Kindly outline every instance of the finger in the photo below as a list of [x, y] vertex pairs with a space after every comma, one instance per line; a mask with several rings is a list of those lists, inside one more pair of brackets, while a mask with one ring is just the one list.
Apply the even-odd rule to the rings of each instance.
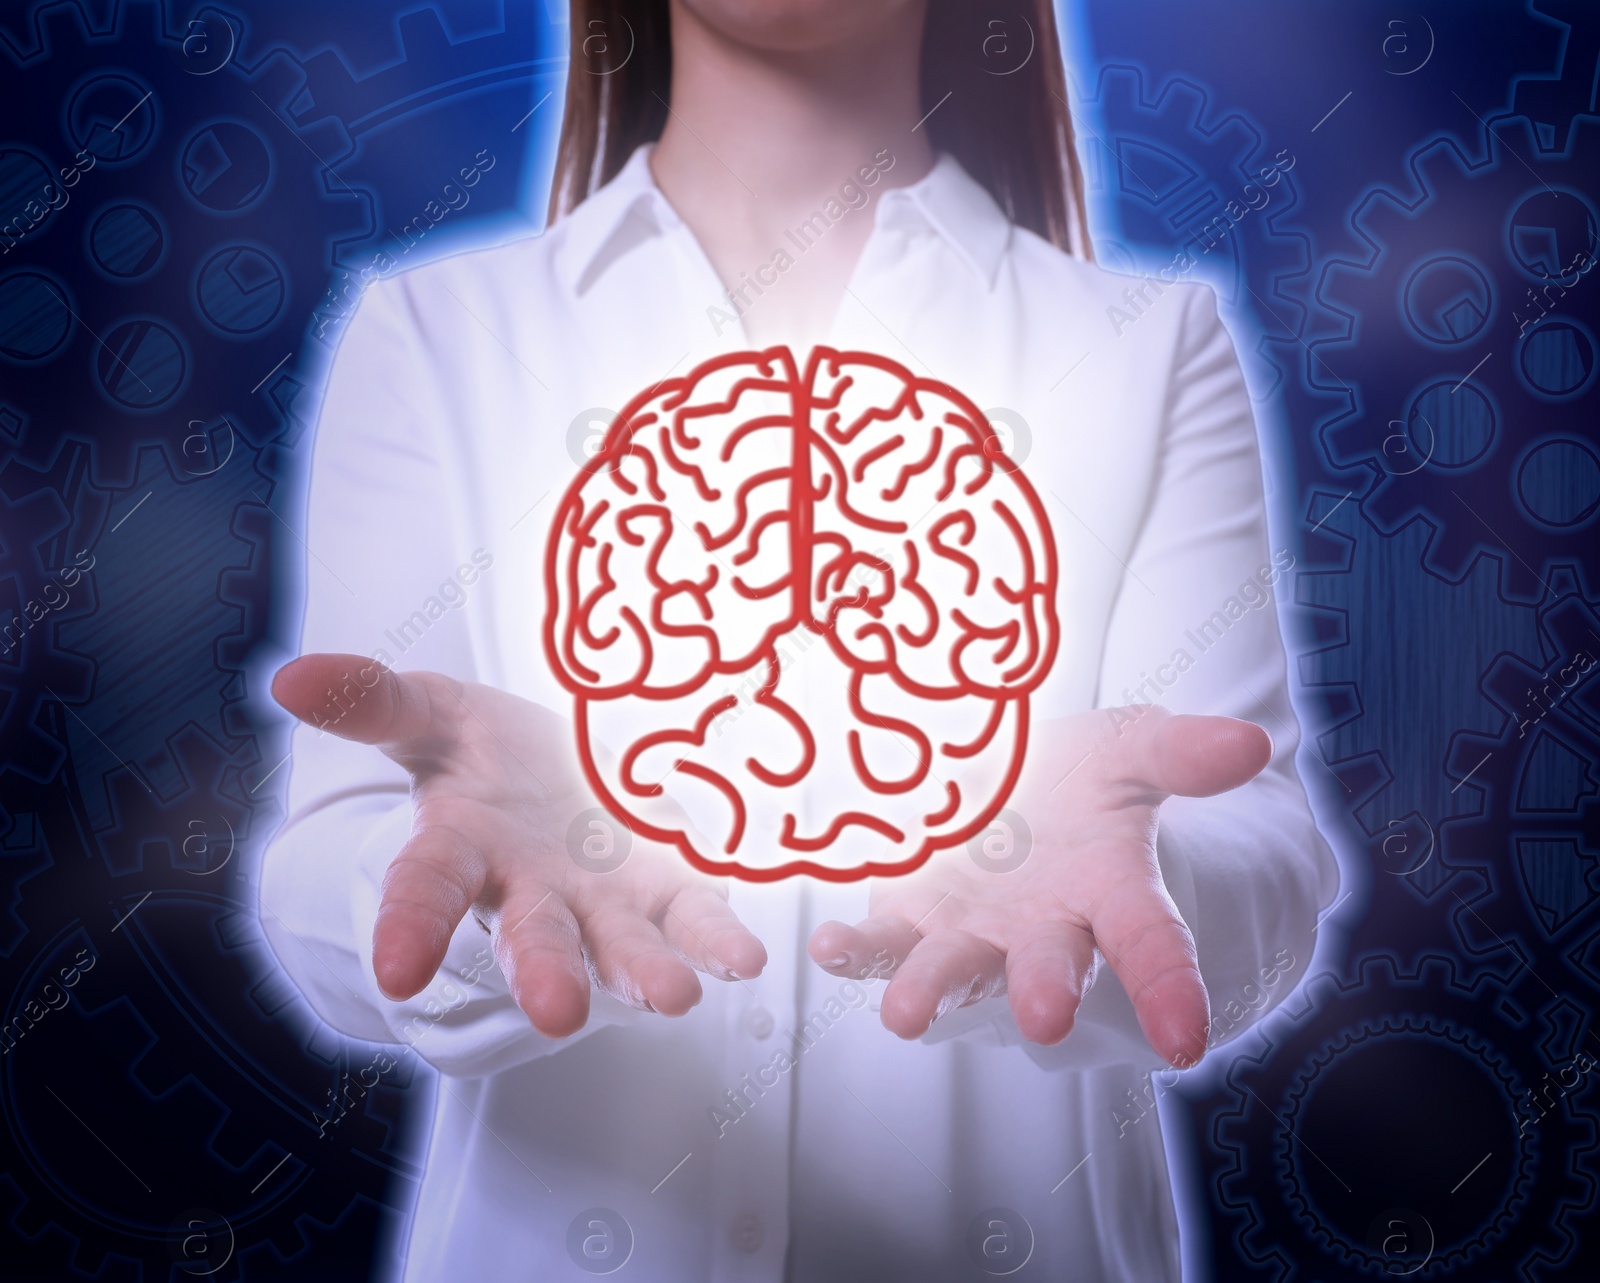
[[375, 745], [391, 751], [445, 735], [453, 728], [456, 702], [431, 698], [434, 686], [455, 684], [433, 673], [398, 674], [374, 660], [355, 655], [318, 653], [299, 657], [278, 671], [273, 680], [272, 694], [280, 705], [304, 722], [343, 738]]
[[913, 1039], [923, 1035], [938, 1017], [961, 1006], [1005, 991], [1005, 955], [992, 944], [966, 931], [943, 928], [923, 938], [897, 970], [883, 996], [881, 1014], [883, 1025], [902, 1039]]
[[591, 982], [583, 958], [579, 926], [566, 903], [556, 891], [530, 878], [509, 892], [495, 915], [495, 952], [514, 999], [540, 1033], [552, 1038], [568, 1037], [584, 1026], [589, 1014]]
[[414, 832], [385, 872], [374, 931], [374, 970], [380, 990], [395, 1001], [409, 998], [426, 986], [442, 963], [452, 935], [466, 911], [483, 890], [487, 866], [480, 848], [449, 826], [431, 826]]
[[750, 979], [760, 974], [767, 960], [767, 954], [759, 939], [745, 927], [723, 897], [704, 887], [686, 887], [662, 905], [659, 926], [665, 941], [700, 970], [721, 980]]
[[1118, 717], [1116, 772], [1140, 787], [1158, 794], [1204, 797], [1234, 789], [1254, 778], [1272, 758], [1272, 740], [1263, 727], [1232, 717], [1171, 714], [1151, 706], [1134, 718]]
[[1047, 1045], [1058, 1043], [1070, 1033], [1080, 1004], [1092, 981], [1097, 966], [1093, 934], [1081, 927], [1058, 921], [1043, 922], [1023, 933], [1011, 947], [1006, 956], [1006, 980], [1011, 1010], [1022, 1035], [1032, 1042]]
[[853, 926], [832, 919], [818, 926], [809, 940], [808, 951], [813, 960], [830, 973], [855, 979], [879, 978], [893, 973], [923, 938], [911, 924], [898, 917], [879, 916], [869, 918]]
[[1205, 1053], [1209, 1032], [1209, 1005], [1192, 935], [1157, 876], [1152, 879], [1132, 877], [1120, 881], [1097, 907], [1090, 920], [1096, 944], [1124, 985], [1150, 1046], [1162, 1057], [1179, 1068], [1192, 1067]]
[[580, 921], [584, 942], [597, 977], [606, 990], [631, 1005], [673, 1016], [684, 1014], [699, 1002], [704, 993], [694, 970], [664, 938], [659, 928], [638, 910], [626, 905], [605, 906]]

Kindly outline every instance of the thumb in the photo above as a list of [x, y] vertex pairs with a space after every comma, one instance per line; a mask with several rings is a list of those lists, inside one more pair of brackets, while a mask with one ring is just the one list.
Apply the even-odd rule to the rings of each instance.
[[1197, 797], [1211, 796], [1242, 786], [1262, 771], [1271, 759], [1273, 747], [1269, 734], [1255, 723], [1224, 716], [1172, 714], [1152, 708], [1159, 716], [1140, 716], [1125, 733], [1124, 769], [1131, 780], [1162, 794]]
[[292, 661], [277, 672], [272, 683], [273, 698], [297, 719], [346, 739], [391, 748], [414, 742], [435, 729], [435, 702], [429, 698], [428, 681], [433, 674], [399, 675], [375, 660], [356, 655], [314, 652]]

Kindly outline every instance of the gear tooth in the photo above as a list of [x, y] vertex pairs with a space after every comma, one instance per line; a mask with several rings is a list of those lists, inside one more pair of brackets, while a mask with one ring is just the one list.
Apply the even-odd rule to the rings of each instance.
[[[1409, 166], [1417, 186], [1417, 193], [1422, 199], [1421, 204], [1428, 204], [1437, 200], [1441, 191], [1469, 177], [1474, 167], [1472, 161], [1455, 137], [1446, 135], [1424, 144], [1414, 152]], [[1402, 195], [1401, 200], [1408, 205], [1417, 204]]]
[[1541, 674], [1520, 657], [1513, 655], [1500, 655], [1482, 679], [1480, 685], [1487, 698], [1514, 721], [1527, 702], [1527, 693], [1538, 681]]
[[35, 58], [49, 57], [65, 46], [89, 44], [91, 40], [91, 24], [84, 7], [75, 0], [61, 0], [61, 3], [46, 5], [37, 12], [34, 23], [37, 36]]
[[11, 1224], [21, 1238], [31, 1241], [39, 1239], [53, 1224], [35, 1201], [30, 1200], [22, 1203], [16, 1210], [11, 1219]]
[[1481, 559], [1499, 565], [1503, 591], [1513, 600], [1530, 600], [1513, 591], [1514, 584], [1506, 581], [1511, 572], [1504, 559], [1497, 556], [1478, 539], [1457, 524], [1440, 520], [1430, 513], [1422, 518], [1432, 531], [1423, 560], [1424, 566], [1447, 584], [1455, 585], [1461, 583]]
[[304, 1229], [297, 1223], [286, 1223], [277, 1228], [271, 1235], [269, 1240], [273, 1251], [284, 1261], [292, 1261], [310, 1248], [310, 1241]]
[[[1435, 565], [1457, 566], [1453, 550], [1440, 548], [1442, 527], [1430, 514], [1421, 512], [1405, 491], [1400, 479], [1391, 474], [1380, 473], [1375, 485], [1362, 502], [1361, 511], [1376, 530], [1386, 535], [1392, 535], [1410, 522], [1420, 517], [1432, 531], [1428, 552]], [[1447, 577], [1450, 582], [1456, 582], [1460, 576], [1453, 569]]]
[[1513, 90], [1513, 113], [1531, 118], [1541, 153], [1564, 151], [1570, 144], [1572, 129], [1578, 118], [1593, 111], [1597, 64], [1600, 60], [1600, 44], [1588, 19], [1592, 16], [1584, 0], [1543, 0], [1529, 7], [1552, 24], [1566, 29], [1552, 40], [1552, 56], [1559, 55], [1560, 65], [1555, 75], [1525, 76], [1518, 79]]
[[1347, 545], [1346, 567], [1351, 563], [1355, 541], [1359, 532], [1358, 513], [1360, 500], [1355, 500], [1356, 510], [1350, 507], [1353, 496], [1343, 496], [1320, 490], [1313, 495], [1307, 509], [1307, 518], [1316, 517], [1314, 524], [1319, 530], [1342, 539]]
[[1475, 772], [1498, 747], [1498, 742], [1477, 732], [1458, 732], [1451, 737], [1445, 758], [1445, 771], [1456, 783], [1459, 788], [1475, 790], [1481, 797], [1489, 791], [1490, 784], [1478, 778]]
[[294, 121], [294, 131], [320, 163], [315, 178], [321, 199], [334, 202], [348, 201], [353, 197], [349, 185], [333, 173], [332, 168], [354, 155], [354, 143], [346, 126], [338, 117], [320, 109], [308, 75], [283, 50], [275, 50], [252, 71], [252, 87], [284, 126]]
[[1163, 111], [1170, 109], [1187, 117], [1190, 127], [1202, 133], [1210, 97], [1203, 88], [1191, 81], [1173, 78], [1164, 85], [1155, 104], [1156, 110]]
[[283, 50], [275, 49], [260, 60], [250, 71], [251, 87], [275, 111], [283, 112], [312, 83], [312, 70], [320, 61], [338, 63], [338, 55], [330, 51], [321, 52], [302, 64]]
[[1110, 64], [1102, 67], [1098, 80], [1095, 100], [1103, 110], [1114, 103], [1133, 110], [1151, 106], [1145, 102], [1144, 90], [1145, 78], [1142, 68], [1123, 64]]
[[[85, 1236], [78, 1239], [74, 1246], [70, 1260], [71, 1268], [82, 1275], [91, 1278], [103, 1276], [110, 1253], [104, 1245], [92, 1237]], [[135, 1259], [118, 1254], [117, 1259], [129, 1263], [137, 1270], [140, 1264]]]
[[[1497, 220], [1463, 218], [1463, 211], [1504, 200], [1513, 215], [1542, 187], [1564, 181], [1564, 158], [1543, 158], [1532, 175], [1514, 157], [1530, 138], [1528, 122], [1505, 121], [1488, 133], [1488, 156], [1474, 163], [1452, 137], [1436, 137], [1416, 147], [1409, 161], [1412, 190], [1372, 189], [1357, 204], [1349, 223], [1371, 252], [1324, 265], [1314, 294], [1325, 316], [1348, 318], [1347, 334], [1313, 342], [1305, 378], [1316, 385], [1318, 359], [1337, 369], [1367, 367], [1345, 412], [1323, 408], [1315, 420], [1324, 456], [1335, 469], [1371, 464], [1384, 478], [1365, 511], [1387, 532], [1414, 515], [1423, 515], [1440, 530], [1423, 563], [1429, 572], [1456, 583], [1490, 543], [1520, 546], [1503, 521], [1526, 522], [1536, 543], [1570, 562], [1584, 538], [1571, 512], [1585, 500], [1569, 483], [1586, 450], [1600, 476], [1592, 423], [1583, 422], [1571, 371], [1600, 358], [1600, 351], [1562, 351], [1539, 357], [1547, 374], [1530, 373], [1526, 346], [1496, 354], [1495, 325], [1525, 304], [1527, 269], [1515, 256], [1547, 257], [1569, 232], [1542, 226], [1550, 211], [1532, 209], [1530, 229], [1519, 243]], [[1437, 440], [1456, 454], [1410, 462], [1391, 457], [1386, 422], [1440, 422], [1425, 402], [1455, 393], [1470, 372], [1470, 390]], [[1512, 601], [1534, 603], [1549, 591], [1541, 566], [1512, 555], [1501, 557], [1503, 591]], [[1518, 454], [1517, 424], [1539, 421], [1545, 441], [1577, 435], [1580, 443], [1563, 445], [1566, 456], [1528, 463], [1542, 446], [1536, 441]], [[1582, 121], [1573, 136], [1592, 153], [1597, 130]], [[1567, 379], [1547, 394], [1531, 384], [1535, 378]], [[1581, 314], [1585, 305], [1563, 295], [1563, 304]], [[1491, 538], [1475, 513], [1483, 513], [1497, 532]]]
[[1491, 155], [1500, 153], [1502, 149], [1508, 149], [1513, 154], [1529, 155], [1548, 151], [1541, 146], [1532, 121], [1525, 116], [1515, 115], [1502, 117], [1488, 123], [1488, 131], [1492, 139], [1490, 147]]
[[[1589, 1172], [1551, 1170], [1519, 1104], [1528, 1086], [1539, 1082], [1549, 1062], [1493, 998], [1500, 992], [1485, 975], [1465, 984], [1453, 959], [1429, 952], [1410, 968], [1388, 954], [1370, 954], [1357, 961], [1355, 978], [1306, 982], [1307, 1003], [1276, 1018], [1268, 1050], [1252, 1062], [1237, 1061], [1226, 1082], [1236, 1108], [1218, 1111], [1214, 1136], [1223, 1160], [1216, 1179], [1220, 1203], [1232, 1216], [1236, 1244], [1254, 1261], [1302, 1259], [1297, 1246], [1368, 1273], [1385, 1270], [1381, 1244], [1362, 1234], [1370, 1209], [1357, 1202], [1341, 1207], [1339, 1192], [1306, 1155], [1319, 1101], [1348, 1097], [1376, 1067], [1365, 1063], [1346, 1070], [1344, 1087], [1337, 1087], [1340, 1064], [1350, 1057], [1378, 1054], [1397, 1040], [1430, 1047], [1441, 1068], [1459, 1064], [1463, 1085], [1504, 1103], [1506, 1113], [1485, 1116], [1507, 1153], [1502, 1159], [1506, 1185], [1481, 1189], [1482, 1219], [1462, 1218], [1438, 1189], [1426, 1209], [1454, 1232], [1435, 1243], [1429, 1259], [1446, 1272], [1467, 1270], [1471, 1277], [1509, 1277], [1539, 1236], [1539, 1256], [1560, 1265], [1575, 1238], [1555, 1223], [1579, 1213], [1595, 1183]], [[1252, 1177], [1244, 1157], [1269, 1150], [1279, 1182], [1271, 1189]], [[1549, 1227], [1524, 1224], [1525, 1208], [1559, 1209]], [[1382, 1163], [1430, 1161], [1415, 1150], [1386, 1151]], [[1434, 1238], [1430, 1217], [1406, 1208], [1416, 1227]], [[1337, 1103], [1324, 1103], [1321, 1127], [1333, 1125]], [[1459, 1157], [1462, 1172], [1472, 1165], [1473, 1152]]]
[[[1338, 281], [1345, 291], [1360, 294], [1385, 260], [1382, 245], [1413, 220], [1416, 211], [1426, 200], [1425, 196], [1411, 203], [1395, 192], [1380, 190], [1366, 194], [1352, 218], [1353, 225], [1372, 249], [1372, 257], [1364, 263], [1339, 262]], [[1339, 296], [1349, 302], [1350, 293]]]
[[[1591, 653], [1600, 647], [1600, 619], [1593, 608], [1570, 588], [1566, 595], [1557, 596], [1545, 612], [1542, 620], [1546, 635], [1554, 644], [1558, 659], [1570, 659], [1575, 655]], [[1559, 584], [1552, 584], [1552, 592], [1559, 593]]]
[[1582, 567], [1575, 564], [1559, 564], [1551, 567], [1548, 577], [1548, 582], [1553, 596], [1558, 598], [1582, 593]]
[[1256, 172], [1251, 163], [1263, 160], [1264, 133], [1256, 126], [1239, 114], [1231, 114], [1222, 120], [1216, 128], [1215, 135], [1219, 142], [1241, 157], [1235, 172], [1247, 180], [1253, 178]]
[[338, 53], [332, 50], [323, 50], [303, 62], [303, 92], [291, 100], [297, 123], [304, 125], [329, 117], [343, 117], [348, 111], [347, 105], [354, 93], [354, 78]]
[[1372, 427], [1370, 423], [1351, 414], [1330, 421], [1323, 427], [1321, 435], [1328, 460], [1337, 468], [1357, 467], [1370, 460]]
[[421, 55], [442, 53], [452, 47], [438, 12], [431, 7], [411, 11], [400, 16], [397, 24], [405, 61], [410, 61]]

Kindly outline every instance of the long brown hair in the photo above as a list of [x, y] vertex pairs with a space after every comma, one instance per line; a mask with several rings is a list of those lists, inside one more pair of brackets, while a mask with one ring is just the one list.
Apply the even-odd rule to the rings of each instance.
[[[922, 108], [933, 149], [951, 153], [1015, 224], [1027, 228], [1069, 254], [1092, 260], [1084, 193], [1052, 0], [928, 0], [920, 69]], [[659, 139], [668, 117], [672, 64], [668, 0], [571, 0], [571, 50], [564, 114], [547, 217], [553, 222], [615, 176], [639, 144]]]

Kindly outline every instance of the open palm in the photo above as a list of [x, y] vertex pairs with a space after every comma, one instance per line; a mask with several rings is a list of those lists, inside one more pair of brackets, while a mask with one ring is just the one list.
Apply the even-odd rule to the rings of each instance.
[[1180, 1068], [1197, 1063], [1206, 1046], [1210, 1011], [1191, 936], [1163, 882], [1155, 849], [1160, 803], [1170, 795], [1207, 796], [1237, 787], [1257, 775], [1271, 757], [1271, 741], [1262, 728], [1232, 718], [1173, 715], [1156, 706], [1097, 711], [1041, 724], [1031, 734], [1027, 765], [1008, 806], [1025, 821], [1033, 837], [1017, 868], [998, 873], [961, 849], [938, 851], [919, 871], [875, 885], [867, 919], [854, 925], [824, 922], [810, 938], [810, 955], [833, 974], [853, 975], [887, 954], [895, 966], [880, 1012], [885, 1026], [905, 1039], [921, 1036], [938, 1016], [966, 1003], [1005, 993], [1022, 1035], [1045, 1045], [1066, 1038], [1103, 955], [1124, 985], [1152, 1048]]
[[[729, 909], [724, 886], [692, 869], [673, 849], [635, 838], [619, 867], [581, 863], [582, 813], [598, 805], [573, 764], [571, 726], [556, 713], [501, 691], [431, 673], [397, 674], [358, 656], [320, 654], [304, 656], [279, 670], [273, 696], [296, 716], [331, 733], [375, 746], [410, 772], [414, 831], [386, 871], [374, 935], [374, 969], [381, 990], [399, 1000], [421, 991], [442, 964], [453, 932], [470, 909], [490, 931], [494, 952], [513, 996], [539, 1031], [554, 1038], [574, 1033], [587, 1019], [592, 982], [632, 1005], [672, 1015], [685, 1013], [702, 997], [696, 970], [724, 979], [754, 977], [766, 963], [765, 950]], [[331, 695], [351, 671], [361, 672], [361, 691], [345, 706]]]

